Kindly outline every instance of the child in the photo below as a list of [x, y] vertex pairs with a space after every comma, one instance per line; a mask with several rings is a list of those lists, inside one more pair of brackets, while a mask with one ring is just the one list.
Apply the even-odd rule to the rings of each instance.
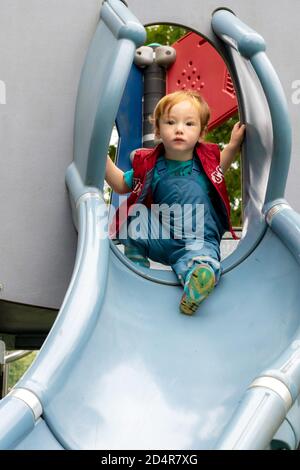
[[[134, 261], [147, 266], [149, 258], [170, 265], [183, 286], [183, 293], [180, 304], [180, 312], [190, 315], [196, 311], [199, 305], [210, 293], [218, 282], [221, 274], [220, 257], [220, 241], [226, 229], [233, 232], [230, 222], [230, 206], [223, 175], [230, 166], [239, 150], [244, 137], [245, 126], [238, 123], [233, 127], [230, 142], [221, 153], [217, 145], [203, 142], [210, 115], [209, 107], [202, 97], [194, 91], [180, 91], [164, 96], [156, 106], [153, 117], [155, 136], [163, 142], [153, 149], [141, 149], [136, 151], [133, 160], [133, 169], [123, 174], [108, 157], [106, 171], [106, 181], [119, 195], [132, 191], [127, 201], [127, 221], [133, 220], [128, 215], [139, 202], [148, 207], [147, 218], [142, 224], [143, 226], [139, 237], [122, 236], [122, 227], [117, 227], [118, 239], [125, 244], [127, 255]], [[178, 228], [181, 217], [172, 216], [169, 210], [169, 221], [170, 237], [163, 236], [166, 228], [164, 218], [156, 210], [163, 205], [167, 207], [188, 208], [183, 214], [188, 214], [184, 224], [188, 221], [193, 233], [182, 235], [182, 227]], [[194, 218], [198, 207], [202, 207], [204, 212], [204, 225]], [[158, 222], [156, 236], [143, 236], [143, 233], [153, 234], [153, 217]]]

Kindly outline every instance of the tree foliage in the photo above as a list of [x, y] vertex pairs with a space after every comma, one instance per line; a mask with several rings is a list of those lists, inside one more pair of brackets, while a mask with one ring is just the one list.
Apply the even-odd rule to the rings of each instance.
[[[232, 213], [231, 216], [233, 226], [240, 227], [242, 224], [242, 208], [241, 185], [241, 165], [240, 154], [225, 174], [225, 179], [229, 195]], [[222, 150], [229, 141], [230, 139], [231, 131], [235, 123], [239, 121], [238, 115], [234, 116], [221, 125], [217, 127], [208, 133], [205, 140], [218, 144]]]
[[22, 358], [10, 364], [9, 368], [8, 389], [11, 390], [11, 389], [17, 382], [20, 379], [27, 369], [31, 364], [35, 358], [38, 352], [34, 351], [29, 354], [29, 355]]
[[188, 30], [184, 28], [176, 26], [170, 25], [153, 25], [155, 26], [150, 26], [146, 28], [147, 34], [147, 44], [158, 43], [162, 45], [171, 45], [186, 34], [187, 34]]
[[110, 146], [109, 144], [108, 154], [111, 159], [115, 162], [116, 154], [116, 146], [112, 144]]

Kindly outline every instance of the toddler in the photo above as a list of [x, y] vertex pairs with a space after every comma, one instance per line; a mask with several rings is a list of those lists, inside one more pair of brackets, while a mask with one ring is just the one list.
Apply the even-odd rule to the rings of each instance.
[[[131, 260], [145, 266], [149, 266], [148, 258], [171, 266], [183, 287], [183, 293], [180, 303], [180, 312], [190, 315], [196, 311], [199, 305], [211, 292], [219, 280], [221, 272], [220, 257], [220, 243], [225, 230], [230, 230], [234, 235], [230, 221], [230, 206], [224, 179], [224, 174], [231, 164], [239, 150], [244, 137], [245, 126], [238, 123], [233, 127], [229, 143], [221, 153], [217, 144], [203, 142], [210, 116], [209, 107], [201, 95], [193, 91], [179, 91], [167, 95], [158, 102], [153, 117], [155, 136], [162, 142], [153, 149], [140, 149], [134, 152], [133, 169], [124, 174], [108, 157], [106, 171], [106, 181], [116, 193], [123, 194], [131, 192], [126, 202], [125, 220], [120, 217], [122, 210], [117, 212], [115, 221], [116, 235], [125, 246], [125, 252]], [[140, 229], [139, 236], [129, 227], [136, 218], [132, 214], [139, 203], [148, 209], [139, 219]], [[169, 208], [166, 215], [160, 208]]]

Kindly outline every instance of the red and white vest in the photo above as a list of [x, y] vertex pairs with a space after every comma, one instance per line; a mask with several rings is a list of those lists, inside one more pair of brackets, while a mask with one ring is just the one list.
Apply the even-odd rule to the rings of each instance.
[[[134, 204], [141, 203], [145, 204], [147, 207], [151, 207], [152, 200], [151, 185], [157, 158], [164, 154], [164, 147], [162, 143], [153, 149], [138, 149], [135, 153], [132, 166], [134, 171], [133, 182], [133, 189], [125, 203], [125, 209], [122, 204], [116, 212], [115, 219], [112, 225], [113, 229], [110, 234], [113, 238], [117, 236], [121, 227], [130, 214], [130, 209]], [[237, 239], [236, 235], [233, 230], [230, 220], [230, 205], [224, 177], [220, 164], [220, 151], [217, 144], [207, 143], [198, 143], [195, 149], [198, 157], [207, 176], [215, 188], [225, 207], [228, 223], [228, 227], [234, 238]]]

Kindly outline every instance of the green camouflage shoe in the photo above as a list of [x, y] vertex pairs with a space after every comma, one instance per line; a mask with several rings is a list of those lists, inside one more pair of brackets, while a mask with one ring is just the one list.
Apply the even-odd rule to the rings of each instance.
[[187, 275], [184, 287], [184, 292], [180, 304], [180, 311], [187, 315], [192, 315], [197, 309], [200, 304], [211, 292], [214, 288], [215, 284], [215, 275], [213, 269], [209, 266], [205, 264], [198, 264], [192, 268]]

